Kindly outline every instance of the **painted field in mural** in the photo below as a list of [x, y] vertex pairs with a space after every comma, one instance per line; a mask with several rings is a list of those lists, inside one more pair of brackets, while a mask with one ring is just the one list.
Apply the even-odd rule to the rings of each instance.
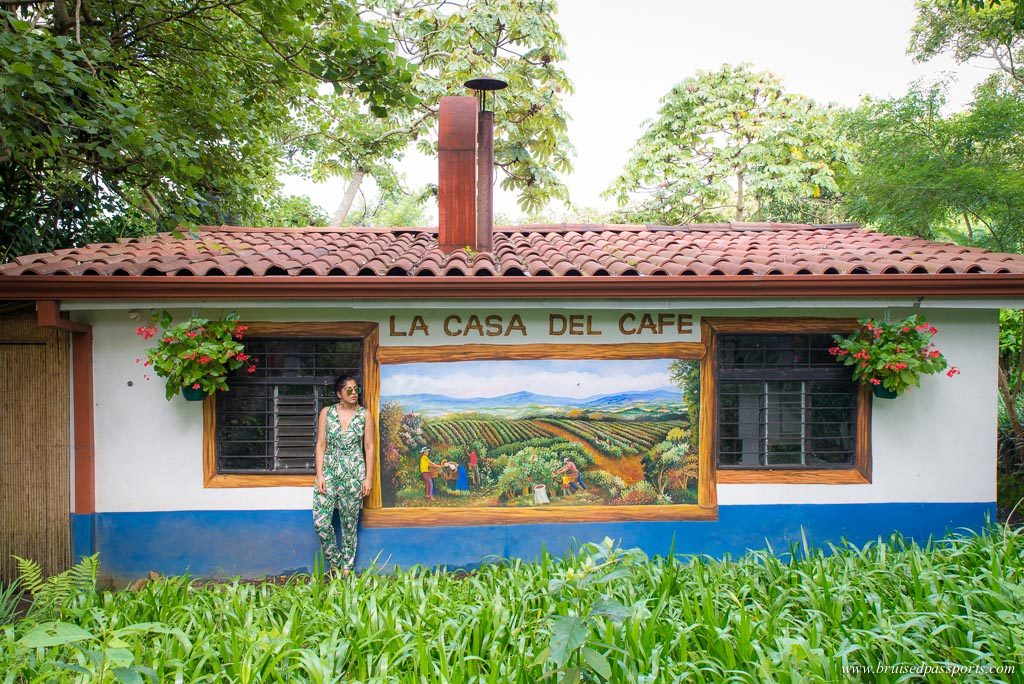
[[400, 364], [381, 367], [381, 487], [384, 506], [443, 506], [458, 507], [679, 504], [696, 502], [698, 469], [697, 412], [699, 404], [698, 361], [656, 359], [652, 360], [597, 360], [479, 361]]

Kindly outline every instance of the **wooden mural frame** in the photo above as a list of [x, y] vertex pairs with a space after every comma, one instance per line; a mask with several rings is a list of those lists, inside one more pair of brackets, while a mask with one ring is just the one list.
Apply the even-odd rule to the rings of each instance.
[[[670, 358], [700, 361], [701, 393], [701, 413], [698, 427], [699, 441], [698, 464], [698, 504], [612, 506], [596, 505], [542, 508], [454, 507], [380, 507], [379, 464], [375, 471], [374, 489], [371, 495], [378, 504], [364, 507], [362, 523], [366, 527], [415, 527], [574, 522], [718, 520], [712, 453], [710, 416], [706, 410], [708, 393], [703, 384], [711, 376], [707, 367], [709, 360], [703, 343], [622, 343], [585, 345], [551, 344], [492, 345], [488, 344], [379, 347], [377, 355], [378, 364], [393, 364], [482, 360], [621, 360]], [[381, 396], [378, 384], [375, 396]], [[380, 376], [379, 369], [375, 374], [378, 382]]]

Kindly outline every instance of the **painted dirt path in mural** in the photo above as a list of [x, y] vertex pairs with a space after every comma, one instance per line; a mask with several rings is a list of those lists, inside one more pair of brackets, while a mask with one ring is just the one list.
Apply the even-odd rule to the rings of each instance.
[[534, 424], [552, 434], [563, 438], [568, 441], [578, 443], [594, 460], [595, 465], [601, 469], [620, 478], [627, 486], [635, 483], [643, 479], [644, 473], [640, 456], [634, 456], [623, 458], [611, 458], [602, 453], [582, 438], [560, 427], [541, 420], [534, 420]]

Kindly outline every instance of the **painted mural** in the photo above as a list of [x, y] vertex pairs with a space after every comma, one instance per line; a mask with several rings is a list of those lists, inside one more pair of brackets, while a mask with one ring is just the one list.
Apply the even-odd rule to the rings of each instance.
[[383, 506], [512, 507], [594, 505], [643, 505], [696, 503], [698, 474], [697, 413], [699, 405], [698, 361], [655, 359], [651, 360], [504, 360], [397, 364], [381, 366], [381, 485]]

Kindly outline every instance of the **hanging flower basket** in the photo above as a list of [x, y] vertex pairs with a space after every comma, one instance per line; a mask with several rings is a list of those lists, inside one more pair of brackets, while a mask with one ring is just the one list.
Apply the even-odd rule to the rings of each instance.
[[182, 397], [188, 401], [204, 401], [209, 395], [201, 387], [197, 388], [193, 386], [182, 386], [181, 391]]
[[135, 332], [146, 340], [156, 336], [158, 322], [164, 329], [158, 343], [147, 351], [147, 360], [144, 365], [151, 366], [156, 374], [166, 379], [166, 396], [169, 401], [180, 392], [188, 401], [199, 401], [219, 390], [228, 390], [226, 378], [232, 372], [244, 366], [253, 374], [256, 370], [256, 360], [246, 354], [242, 341], [248, 326], [239, 324], [237, 314], [232, 313], [219, 320], [192, 317], [172, 327], [172, 317], [167, 311], [154, 314], [151, 325], [138, 327]]
[[[875, 396], [881, 398], [895, 398], [911, 386], [919, 386], [920, 375], [937, 373], [947, 369], [948, 363], [931, 340], [937, 329], [929, 324], [919, 315], [913, 315], [903, 320], [891, 323], [868, 319], [859, 320], [861, 327], [854, 333], [845, 337], [834, 334], [836, 345], [828, 350], [839, 362], [852, 367], [854, 380], [871, 387]], [[961, 372], [955, 367], [948, 367], [947, 376], [952, 377]]]
[[898, 395], [896, 391], [887, 389], [883, 385], [879, 384], [877, 385], [873, 385], [872, 390], [874, 396], [883, 399], [892, 399], [897, 397]]

